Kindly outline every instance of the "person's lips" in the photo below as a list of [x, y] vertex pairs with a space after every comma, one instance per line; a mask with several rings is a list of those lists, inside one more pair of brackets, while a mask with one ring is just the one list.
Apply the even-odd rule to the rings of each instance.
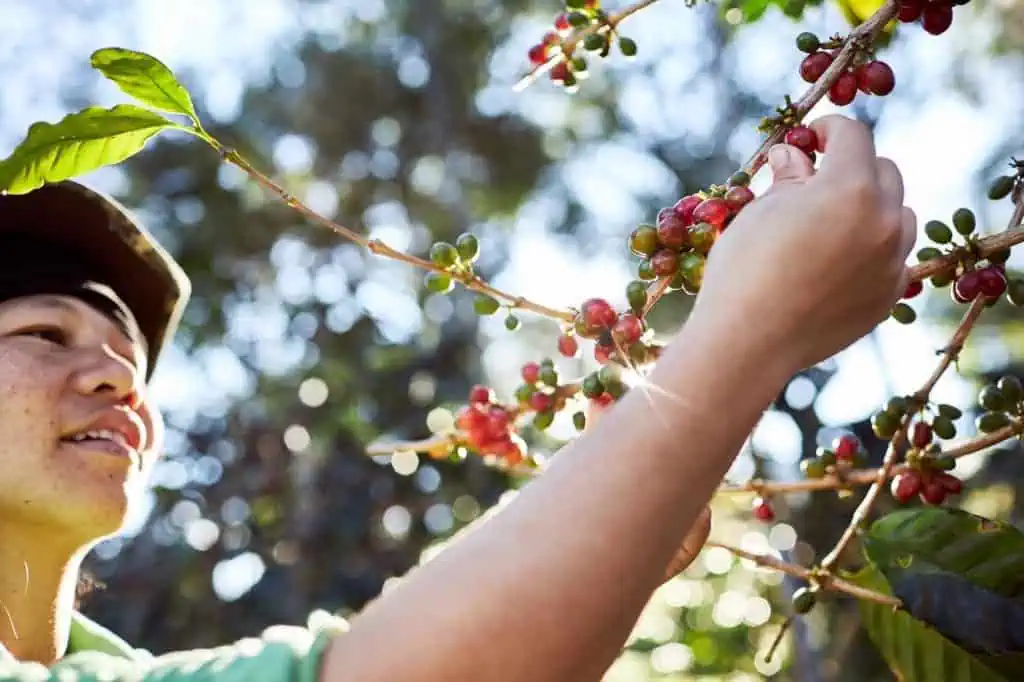
[[123, 410], [108, 410], [92, 420], [69, 431], [61, 440], [67, 442], [116, 454], [132, 456], [141, 449], [144, 438], [143, 429], [137, 417]]

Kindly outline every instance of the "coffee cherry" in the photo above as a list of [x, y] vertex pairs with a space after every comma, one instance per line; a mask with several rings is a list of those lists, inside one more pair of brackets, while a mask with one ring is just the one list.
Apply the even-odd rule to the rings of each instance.
[[1011, 304], [1019, 307], [1024, 305], [1024, 280], [1018, 279], [1012, 279], [1008, 285], [1008, 293], [1007, 297]]
[[1016, 376], [1008, 375], [1000, 378], [997, 383], [996, 386], [1003, 396], [1008, 405], [1015, 406], [1024, 398], [1024, 387], [1021, 382]]
[[956, 430], [954, 422], [949, 418], [938, 414], [932, 421], [932, 429], [935, 435], [939, 438], [946, 440], [953, 439], [956, 435]]
[[544, 412], [549, 410], [553, 407], [554, 401], [553, 397], [548, 394], [540, 392], [536, 392], [529, 398], [529, 404], [531, 408], [538, 412]]
[[820, 459], [815, 457], [801, 461], [801, 470], [804, 476], [809, 479], [819, 479], [825, 476], [827, 469], [827, 465]]
[[638, 265], [637, 272], [638, 278], [643, 281], [650, 281], [656, 279], [657, 275], [654, 271], [649, 259], [643, 261]]
[[796, 39], [796, 43], [798, 50], [810, 54], [817, 52], [820, 46], [820, 42], [815, 34], [808, 32], [803, 32], [798, 35]]
[[463, 233], [457, 239], [455, 244], [459, 257], [463, 262], [470, 263], [474, 262], [477, 258], [479, 254], [479, 242], [476, 236], [470, 233]]
[[755, 517], [760, 521], [767, 522], [774, 520], [775, 516], [774, 510], [768, 500], [760, 497], [758, 497], [754, 500], [753, 507], [753, 512]]
[[663, 216], [659, 215], [657, 231], [657, 238], [661, 245], [674, 249], [682, 249], [686, 244], [688, 236], [688, 227], [685, 221], [681, 218], [670, 208], [667, 214]]
[[926, 423], [922, 422], [918, 422], [914, 424], [912, 431], [911, 442], [914, 447], [923, 448], [930, 444], [933, 438], [932, 428]]
[[910, 23], [917, 21], [920, 17], [925, 4], [924, 0], [902, 0], [898, 14], [898, 18], [901, 22]]
[[661, 249], [652, 256], [651, 260], [652, 268], [657, 275], [663, 277], [672, 275], [677, 271], [679, 263], [679, 257], [677, 252], [667, 249]]
[[512, 314], [510, 314], [504, 319], [504, 324], [505, 328], [509, 331], [514, 331], [518, 330], [521, 325], [519, 318]]
[[962, 481], [953, 475], [940, 471], [933, 475], [935, 480], [944, 490], [948, 494], [957, 495], [962, 492]]
[[557, 343], [557, 347], [560, 354], [566, 357], [573, 358], [578, 354], [579, 348], [578, 342], [575, 336], [563, 332], [558, 338]]
[[979, 286], [981, 294], [989, 298], [998, 298], [1006, 291], [1007, 285], [1006, 277], [1000, 269], [991, 265], [978, 271]]
[[532, 395], [537, 392], [537, 388], [531, 384], [522, 384], [515, 390], [515, 397], [518, 403], [527, 403]]
[[981, 292], [981, 279], [977, 271], [968, 271], [960, 276], [956, 281], [953, 288], [954, 296], [954, 300], [964, 303], [974, 300]]
[[613, 335], [625, 345], [629, 345], [638, 342], [644, 331], [644, 324], [637, 316], [631, 313], [625, 313], [619, 319], [613, 329]]
[[1005, 397], [997, 385], [986, 385], [980, 392], [978, 399], [979, 405], [987, 410], [994, 410], [998, 411], [1006, 408], [1007, 402]]
[[917, 251], [916, 256], [919, 261], [925, 262], [942, 256], [942, 252], [938, 249], [934, 247], [923, 247]]
[[787, 131], [784, 140], [786, 144], [793, 146], [808, 154], [815, 152], [818, 146], [818, 140], [815, 132], [811, 128], [801, 125], [793, 128]]
[[521, 375], [523, 380], [529, 384], [534, 384], [539, 380], [541, 369], [540, 364], [533, 362], [528, 362], [521, 367]]
[[857, 70], [858, 84], [861, 88], [871, 94], [882, 96], [890, 94], [895, 86], [895, 77], [892, 69], [887, 63], [875, 60], [863, 65]]
[[746, 186], [752, 181], [750, 175], [746, 172], [741, 170], [736, 172], [729, 178], [728, 183], [731, 187]]
[[689, 243], [697, 253], [704, 254], [708, 254], [717, 237], [717, 233], [712, 225], [703, 222], [689, 227]]
[[694, 211], [704, 200], [698, 193], [681, 198], [673, 207], [673, 209], [678, 217], [680, 217], [688, 226], [694, 222], [693, 215]]
[[575, 82], [575, 78], [572, 73], [567, 62], [558, 62], [550, 71], [549, 76], [550, 80], [554, 82], [561, 83], [567, 86], [572, 86]]
[[745, 186], [737, 186], [728, 190], [725, 196], [725, 201], [728, 206], [734, 213], [739, 211], [747, 204], [754, 200], [755, 196], [752, 190]]
[[952, 230], [943, 222], [936, 220], [929, 220], [925, 226], [925, 232], [930, 240], [938, 244], [944, 244], [949, 243], [952, 239]]
[[836, 438], [833, 442], [832, 449], [835, 453], [837, 460], [851, 461], [860, 449], [861, 445], [857, 437], [852, 434], [845, 434]]
[[832, 63], [833, 58], [828, 52], [817, 52], [806, 57], [802, 62], [800, 66], [800, 74], [802, 79], [809, 83], [813, 83], [819, 80]]
[[817, 600], [816, 594], [806, 587], [802, 587], [794, 592], [791, 602], [794, 613], [802, 615], [809, 613], [815, 607]]
[[900, 423], [900, 418], [884, 411], [873, 415], [871, 422], [873, 431], [876, 436], [881, 439], [886, 440], [890, 439], [895, 434], [899, 427]]
[[942, 504], [948, 494], [942, 483], [932, 476], [923, 481], [919, 495], [922, 501], [928, 504], [937, 506]]
[[921, 18], [921, 25], [927, 32], [933, 35], [940, 35], [946, 31], [951, 26], [953, 19], [953, 10], [952, 5], [940, 2], [929, 2], [924, 6]]
[[594, 348], [594, 359], [600, 364], [605, 365], [614, 357], [616, 350], [613, 345], [600, 344], [596, 344]]
[[485, 316], [494, 314], [500, 308], [500, 303], [495, 299], [485, 294], [478, 294], [474, 299], [474, 310], [478, 315]]
[[1000, 200], [1006, 197], [1012, 190], [1015, 183], [1014, 176], [1007, 175], [996, 178], [992, 183], [988, 191], [988, 197], [992, 200]]
[[932, 276], [929, 280], [934, 288], [942, 288], [947, 286], [953, 282], [955, 278], [955, 273], [952, 271], [945, 271]]
[[970, 235], [976, 229], [976, 218], [972, 211], [966, 208], [958, 208], [953, 215], [953, 223], [956, 230], [959, 234], [966, 236]]
[[554, 25], [556, 30], [561, 31], [567, 31], [571, 30], [572, 26], [569, 19], [568, 15], [563, 13], [556, 18]]
[[916, 320], [917, 316], [916, 311], [907, 304], [902, 302], [896, 304], [890, 314], [893, 319], [902, 324], [911, 324]]
[[489, 404], [493, 399], [493, 393], [487, 386], [479, 385], [474, 385], [469, 392], [469, 404]]
[[444, 267], [449, 267], [455, 264], [460, 256], [455, 246], [446, 242], [438, 242], [433, 244], [430, 250], [430, 259], [439, 266]]
[[632, 57], [636, 55], [638, 51], [637, 43], [633, 39], [623, 36], [619, 38], [618, 43], [619, 49], [622, 55], [628, 57]]
[[916, 297], [923, 291], [923, 283], [919, 280], [909, 282], [902, 296], [905, 299], [910, 299]]
[[655, 226], [645, 224], [637, 227], [631, 234], [629, 240], [629, 246], [631, 250], [635, 255], [645, 257], [650, 257], [657, 249], [659, 245], [659, 235], [658, 230]]
[[956, 460], [952, 456], [941, 454], [941, 451], [936, 451], [930, 454], [931, 463], [930, 464], [933, 469], [940, 471], [950, 471], [954, 469], [956, 465]]
[[1004, 412], [986, 412], [977, 418], [976, 423], [977, 430], [986, 434], [994, 432], [1006, 426], [1010, 423], [1009, 417]]
[[845, 72], [833, 84], [829, 90], [828, 96], [831, 101], [838, 106], [844, 106], [849, 104], [855, 99], [858, 88], [857, 79], [851, 72]]
[[549, 53], [549, 46], [543, 43], [539, 43], [531, 47], [528, 52], [528, 58], [530, 62], [536, 66], [546, 63]]
[[895, 499], [902, 503], [906, 503], [921, 491], [921, 479], [919, 473], [914, 470], [910, 470], [895, 476], [891, 484], [891, 493]]
[[992, 264], [1003, 265], [1009, 259], [1011, 252], [1009, 248], [993, 252], [988, 255], [987, 260]]
[[724, 199], [718, 198], [710, 198], [705, 200], [694, 209], [693, 218], [695, 222], [704, 222], [720, 229], [730, 214], [729, 208]]
[[426, 288], [430, 291], [436, 293], [448, 293], [453, 289], [454, 283], [450, 276], [443, 274], [434, 272], [430, 272], [426, 274], [424, 281]]
[[550, 427], [554, 420], [554, 411], [538, 411], [533, 418], [532, 423], [535, 428], [541, 431], [545, 430]]
[[604, 393], [605, 389], [596, 372], [593, 372], [585, 377], [581, 387], [581, 391], [585, 397], [592, 399]]
[[618, 315], [612, 307], [606, 300], [599, 298], [595, 298], [585, 301], [581, 307], [581, 313], [584, 324], [588, 330], [594, 333], [598, 333], [602, 330], [611, 328], [618, 319]]
[[888, 400], [884, 411], [896, 417], [901, 417], [907, 412], [911, 405], [909, 400], [904, 396], [894, 396]]

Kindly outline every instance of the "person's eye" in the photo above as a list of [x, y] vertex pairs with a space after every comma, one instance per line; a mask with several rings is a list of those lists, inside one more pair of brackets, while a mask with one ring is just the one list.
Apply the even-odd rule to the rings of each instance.
[[66, 346], [69, 341], [69, 336], [66, 331], [59, 327], [48, 326], [44, 327], [38, 327], [26, 329], [19, 332], [18, 335], [23, 336], [33, 336], [52, 343], [62, 346]]

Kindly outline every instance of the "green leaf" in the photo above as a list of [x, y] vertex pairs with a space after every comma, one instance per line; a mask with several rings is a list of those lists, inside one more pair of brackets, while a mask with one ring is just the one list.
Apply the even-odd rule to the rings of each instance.
[[190, 94], [168, 67], [156, 58], [144, 53], [120, 48], [104, 48], [94, 52], [91, 57], [92, 66], [113, 82], [124, 92], [147, 106], [163, 111], [185, 115], [192, 119], [198, 126], [199, 122]]
[[131, 105], [119, 105], [109, 109], [92, 107], [70, 114], [57, 123], [37, 122], [30, 127], [26, 137], [8, 158], [0, 162], [0, 190], [12, 194], [27, 193], [47, 183], [63, 181], [124, 160], [139, 152], [151, 137], [166, 129], [191, 130], [148, 110]]
[[756, 21], [761, 18], [767, 9], [771, 4], [771, 0], [742, 0], [741, 5], [744, 20], [751, 23]]
[[[861, 599], [860, 608], [864, 627], [892, 670], [902, 682], [1008, 682], [1017, 677], [1004, 677], [976, 657], [952, 643], [933, 628], [914, 618], [908, 612]], [[892, 594], [886, 579], [874, 566], [869, 566], [848, 580], [881, 593]]]

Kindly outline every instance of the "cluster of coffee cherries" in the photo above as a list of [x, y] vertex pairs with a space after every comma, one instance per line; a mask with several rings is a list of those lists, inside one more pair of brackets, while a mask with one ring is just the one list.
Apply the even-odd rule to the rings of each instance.
[[[587, 76], [588, 66], [586, 57], [577, 53], [577, 46], [585, 51], [607, 58], [614, 40], [623, 56], [634, 57], [638, 49], [635, 41], [625, 36], [618, 35], [615, 27], [601, 8], [599, 0], [568, 0], [565, 11], [556, 18], [553, 29], [544, 34], [542, 40], [528, 49], [528, 58], [532, 66], [539, 67], [558, 54], [564, 54], [565, 59], [554, 65], [549, 73], [550, 80], [572, 90], [581, 78]], [[575, 31], [589, 27], [597, 27], [584, 37], [578, 45], [574, 42], [567, 44], [564, 39]]]
[[[559, 386], [559, 375], [550, 358], [545, 358], [541, 363], [531, 362], [525, 363], [521, 368], [520, 374], [523, 382], [516, 390], [515, 396], [521, 410], [529, 410], [534, 411], [533, 426], [539, 430], [547, 429], [553, 421], [555, 414], [563, 408], [573, 391]], [[585, 413], [579, 412], [574, 417], [574, 421], [581, 431], [585, 425]]]
[[997, 382], [984, 386], [978, 395], [978, 402], [983, 411], [977, 418], [976, 425], [979, 432], [989, 434], [1017, 422], [1018, 418], [1024, 413], [1024, 389], [1019, 379], [1011, 375], [1001, 377]]
[[940, 35], [949, 29], [953, 21], [953, 7], [967, 4], [970, 0], [901, 0], [897, 18], [904, 23], [920, 23], [924, 30], [933, 35]]
[[[839, 106], [846, 106], [855, 100], [858, 91], [868, 95], [886, 96], [895, 89], [895, 79], [894, 72], [888, 64], [866, 54], [858, 57], [834, 82], [829, 89], [828, 96], [833, 103]], [[799, 68], [802, 79], [809, 83], [816, 83], [831, 65], [842, 47], [842, 41], [839, 37], [822, 43], [814, 33], [804, 32], [799, 35], [796, 41], [798, 49], [807, 54]]]
[[[933, 409], [929, 409], [927, 415], [923, 410], [919, 415], [910, 432], [911, 443], [916, 445], [917, 440], [925, 443], [916, 447], [924, 447], [933, 441], [933, 436], [945, 440], [954, 439], [958, 433], [954, 422], [962, 416], [962, 411], [953, 405], [939, 404]], [[915, 410], [915, 405], [911, 398], [903, 396], [897, 396], [890, 399], [884, 408], [872, 416], [871, 423], [874, 434], [882, 440], [889, 440], [901, 429], [906, 415]]]
[[906, 469], [892, 479], [890, 486], [890, 492], [897, 501], [904, 504], [916, 496], [924, 503], [937, 506], [942, 504], [949, 495], [958, 495], [962, 490], [962, 482], [948, 471], [956, 466], [953, 457], [943, 456], [936, 444], [932, 444], [923, 449], [913, 448], [906, 453]]
[[[627, 286], [627, 299], [631, 308], [621, 314], [604, 298], [590, 298], [582, 304], [572, 327], [564, 330], [557, 340], [558, 351], [565, 357], [576, 357], [579, 352], [579, 338], [595, 340], [594, 357], [600, 365], [606, 365], [617, 358], [624, 364], [645, 364], [654, 359], [657, 349], [647, 342], [647, 327], [643, 319], [644, 307], [647, 300], [646, 284], [635, 280]], [[606, 379], [613, 369], [605, 371]]]
[[484, 457], [490, 456], [509, 466], [513, 466], [523, 463], [526, 458], [526, 443], [517, 435], [515, 421], [517, 413], [496, 402], [493, 392], [487, 386], [477, 385], [469, 391], [468, 404], [460, 409], [456, 416], [455, 423], [465, 446]]

